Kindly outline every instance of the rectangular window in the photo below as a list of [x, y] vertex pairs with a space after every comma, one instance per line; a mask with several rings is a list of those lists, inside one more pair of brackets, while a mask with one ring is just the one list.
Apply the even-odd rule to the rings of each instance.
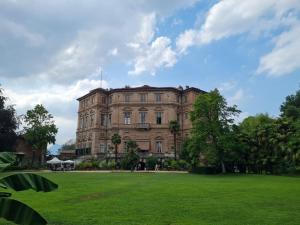
[[177, 121], [180, 121], [180, 115], [181, 114], [177, 113]]
[[125, 96], [125, 102], [130, 102], [130, 96], [131, 95], [127, 94]]
[[185, 119], [188, 119], [188, 112], [186, 112], [185, 115]]
[[112, 95], [110, 95], [109, 98], [109, 104], [112, 104]]
[[177, 102], [180, 103], [180, 95], [177, 95]]
[[112, 114], [108, 114], [108, 122], [107, 120], [109, 127], [111, 125], [112, 119]]
[[163, 112], [156, 112], [156, 124], [162, 124]]
[[156, 102], [161, 102], [161, 94], [155, 94]]
[[156, 143], [155, 148], [157, 153], [162, 153], [162, 141], [156, 141]]
[[140, 94], [140, 101], [142, 102], [146, 102], [146, 94]]
[[128, 151], [127, 150], [127, 141], [124, 141], [124, 152]]
[[84, 119], [85, 118], [81, 117], [80, 122], [80, 128], [83, 129], [84, 127]]
[[184, 100], [184, 103], [188, 102], [187, 101], [187, 96], [185, 95], [183, 96]]
[[105, 153], [107, 150], [106, 144], [105, 143], [101, 143], [100, 146], [100, 153]]
[[101, 126], [105, 126], [106, 124], [106, 115], [105, 114], [101, 114], [101, 119], [100, 124]]
[[84, 128], [87, 128], [88, 126], [88, 117], [86, 115], [84, 126]]
[[94, 123], [94, 117], [93, 113], [90, 117], [90, 127], [93, 127]]
[[106, 104], [106, 97], [104, 96], [102, 96], [101, 100], [102, 98], [102, 104]]
[[124, 112], [124, 124], [131, 124], [131, 112]]
[[141, 112], [139, 113], [140, 117], [140, 123], [143, 123], [141, 124], [146, 123], [146, 118], [147, 112]]

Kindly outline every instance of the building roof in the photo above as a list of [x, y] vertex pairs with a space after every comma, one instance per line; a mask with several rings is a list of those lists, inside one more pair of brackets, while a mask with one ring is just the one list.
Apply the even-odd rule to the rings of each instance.
[[74, 153], [75, 155], [75, 149], [71, 149], [73, 150], [62, 150], [61, 149], [60, 154], [65, 154]]
[[184, 93], [192, 91], [200, 93], [206, 93], [206, 92], [200, 89], [193, 87], [186, 86], [186, 88], [185, 89], [181, 87], [181, 86], [177, 88], [173, 87], [156, 87], [145, 85], [138, 87], [131, 87], [127, 86], [123, 88], [109, 89], [98, 88], [96, 89], [91, 90], [90, 92], [83, 96], [78, 98], [77, 100], [79, 101], [83, 99], [96, 93], [101, 93], [108, 95], [117, 92], [126, 92], [153, 91], [172, 91], [180, 93]]

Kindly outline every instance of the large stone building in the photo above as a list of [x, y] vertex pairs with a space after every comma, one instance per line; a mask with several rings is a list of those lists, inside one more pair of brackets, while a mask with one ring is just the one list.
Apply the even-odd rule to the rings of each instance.
[[169, 130], [169, 121], [174, 120], [178, 120], [180, 124], [180, 131], [178, 135], [178, 149], [182, 141], [189, 133], [192, 126], [189, 117], [190, 112], [197, 96], [205, 91], [191, 87], [182, 88], [166, 87], [151, 87], [147, 85], [133, 88], [128, 87], [115, 89], [106, 89], [98, 88], [79, 98], [78, 123], [76, 137], [76, 156], [86, 155], [93, 156], [102, 158], [107, 157], [114, 157], [114, 147], [110, 140], [113, 133], [119, 133], [123, 141], [119, 146], [118, 152], [121, 158], [124, 152], [127, 141], [131, 139], [137, 142], [140, 154], [143, 158], [153, 154], [161, 158], [170, 157], [174, 157], [174, 143], [173, 136]]

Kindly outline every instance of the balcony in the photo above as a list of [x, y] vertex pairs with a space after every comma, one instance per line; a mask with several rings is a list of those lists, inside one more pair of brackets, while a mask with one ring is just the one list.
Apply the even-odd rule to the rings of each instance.
[[150, 128], [150, 123], [136, 123], [135, 126], [136, 130], [137, 129], [149, 130]]

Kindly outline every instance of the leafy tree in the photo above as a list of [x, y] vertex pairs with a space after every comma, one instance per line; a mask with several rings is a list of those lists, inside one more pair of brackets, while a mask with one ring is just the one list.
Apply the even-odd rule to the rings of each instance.
[[293, 120], [300, 119], [300, 90], [299, 90], [295, 93], [297, 94], [287, 96], [285, 102], [284, 101], [280, 108], [282, 114], [280, 115], [283, 117], [290, 118]]
[[115, 147], [115, 163], [117, 167], [117, 159], [118, 149], [118, 145], [121, 144], [121, 137], [118, 133], [114, 133], [111, 138], [111, 140]]
[[272, 168], [273, 157], [274, 147], [274, 134], [276, 133], [276, 129], [275, 122], [276, 120], [268, 116], [268, 114], [257, 114], [259, 115], [247, 117], [240, 125], [240, 131], [244, 138], [243, 140], [246, 145], [243, 147], [246, 147], [248, 152], [250, 153], [247, 158], [247, 168], [257, 173], [262, 173], [263, 169], [271, 172]]
[[17, 118], [15, 110], [13, 106], [5, 106], [5, 103], [7, 99], [8, 98], [3, 95], [3, 91], [0, 87], [0, 151], [12, 151], [14, 145], [17, 137], [15, 130], [18, 128], [18, 118]]
[[134, 167], [136, 167], [139, 161], [139, 156], [137, 152], [138, 148], [138, 146], [136, 142], [132, 140], [130, 140], [127, 142], [126, 149], [126, 153], [124, 158], [121, 162], [122, 168], [126, 169], [130, 169], [132, 172], [134, 169]]
[[286, 138], [284, 138], [287, 154], [288, 163], [291, 169], [292, 168], [297, 168], [298, 165], [299, 167], [300, 155], [300, 90], [299, 90], [294, 94], [290, 95], [285, 98], [287, 99], [283, 103], [280, 108], [281, 112], [281, 120], [284, 126], [287, 130], [287, 126], [289, 131], [288, 133], [284, 131], [283, 130], [284, 134], [281, 134]]
[[226, 172], [225, 162], [226, 156], [227, 151], [229, 151], [228, 146], [229, 148], [230, 137], [229, 133], [231, 132], [234, 121], [234, 117], [237, 116], [240, 112], [235, 105], [233, 106], [227, 106], [227, 103], [225, 99], [219, 92], [216, 88], [215, 90], [204, 94], [199, 95], [194, 104], [194, 109], [191, 113], [191, 119], [193, 126], [191, 140], [192, 138], [192, 143], [191, 148], [197, 153], [195, 155], [198, 159], [201, 152], [204, 156], [208, 164], [212, 164], [217, 166], [220, 165], [222, 169], [222, 172]]
[[180, 125], [178, 121], [176, 120], [171, 120], [169, 123], [169, 129], [172, 134], [173, 134], [174, 148], [174, 152], [175, 160], [177, 160], [177, 136], [180, 130]]
[[[52, 143], [53, 145], [56, 141], [55, 136], [59, 130], [54, 123], [52, 115], [45, 109], [43, 105], [38, 104], [32, 110], [28, 110], [24, 118], [25, 124], [24, 128], [25, 134], [25, 138], [29, 144], [33, 147], [34, 150], [40, 153], [40, 164], [44, 165], [46, 153], [47, 153], [47, 145]], [[34, 161], [35, 154], [33, 151], [32, 165]]]
[[[0, 192], [0, 217], [13, 222], [17, 224], [27, 225], [36, 224], [42, 225], [47, 224], [47, 221], [36, 211], [27, 205], [19, 201], [9, 198], [12, 194], [8, 192]], [[32, 174], [28, 173], [24, 174], [18, 173], [20, 174], [13, 174], [0, 179], [0, 187], [5, 189], [10, 188], [16, 191], [22, 191], [30, 189], [37, 191], [49, 192], [54, 190], [58, 188], [57, 184], [41, 176], [36, 174]], [[0, 152], [0, 172], [12, 164], [15, 164], [16, 158], [14, 154], [7, 152]]]

